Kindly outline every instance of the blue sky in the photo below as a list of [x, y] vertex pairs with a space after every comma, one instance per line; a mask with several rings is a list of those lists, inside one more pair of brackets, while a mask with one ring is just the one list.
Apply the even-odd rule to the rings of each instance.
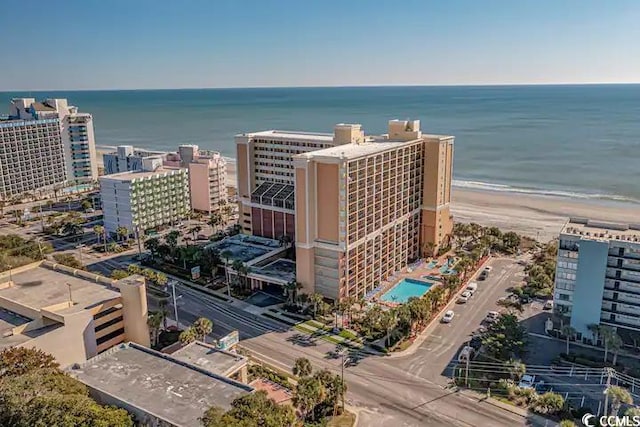
[[640, 74], [640, 0], [417, 0], [413, 1], [361, 0], [81, 0], [11, 2], [7, 0], [0, 3], [0, 38], [3, 42], [0, 58], [0, 90], [172, 88], [281, 86], [403, 85], [639, 82]]

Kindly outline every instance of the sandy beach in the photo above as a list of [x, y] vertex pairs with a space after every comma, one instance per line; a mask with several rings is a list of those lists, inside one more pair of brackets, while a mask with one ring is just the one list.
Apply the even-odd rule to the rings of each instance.
[[[496, 226], [504, 230], [514, 231], [543, 241], [547, 241], [557, 236], [562, 227], [570, 217], [584, 217], [601, 221], [640, 224], [640, 204], [606, 202], [514, 193], [463, 189], [454, 187], [452, 211], [455, 219], [462, 222], [474, 222], [487, 226]], [[234, 159], [228, 159], [227, 168], [227, 186], [236, 186], [236, 167]], [[98, 150], [99, 163], [102, 164], [102, 153], [108, 151], [101, 146]]]

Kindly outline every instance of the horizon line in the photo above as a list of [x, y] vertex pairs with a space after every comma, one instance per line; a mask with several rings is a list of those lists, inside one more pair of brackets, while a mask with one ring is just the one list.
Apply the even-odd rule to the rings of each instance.
[[22, 92], [98, 92], [102, 91], [106, 92], [111, 91], [164, 91], [187, 90], [229, 90], [272, 89], [332, 89], [369, 88], [416, 87], [414, 88], [427, 87], [521, 87], [544, 86], [588, 86], [639, 85], [640, 81], [636, 82], [571, 82], [541, 83], [507, 83], [485, 84], [397, 84], [359, 85], [313, 85], [291, 86], [232, 86], [210, 87], [185, 87], [163, 88], [122, 88], [118, 89], [114, 88], [86, 89], [24, 89], [0, 90], [1, 93]]

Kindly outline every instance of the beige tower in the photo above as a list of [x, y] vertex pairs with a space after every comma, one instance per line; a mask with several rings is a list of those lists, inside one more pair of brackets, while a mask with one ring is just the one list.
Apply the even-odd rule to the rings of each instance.
[[122, 315], [124, 324], [125, 336], [126, 341], [134, 342], [143, 346], [150, 347], [150, 335], [147, 322], [148, 314], [145, 279], [139, 275], [133, 275], [118, 281], [116, 285], [120, 290], [122, 301]]
[[423, 256], [429, 256], [436, 252], [442, 244], [446, 242], [453, 229], [453, 218], [450, 211], [454, 144], [454, 136], [425, 135], [423, 138], [425, 142], [425, 156], [423, 198], [421, 226], [421, 248]]

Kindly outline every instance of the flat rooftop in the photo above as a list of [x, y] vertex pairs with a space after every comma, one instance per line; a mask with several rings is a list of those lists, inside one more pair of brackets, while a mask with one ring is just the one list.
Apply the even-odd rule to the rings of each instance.
[[404, 145], [419, 141], [417, 139], [409, 141], [391, 141], [387, 140], [377, 141], [369, 141], [361, 143], [350, 143], [305, 153], [294, 155], [293, 158], [317, 159], [324, 158], [335, 158], [354, 159], [367, 156], [381, 152], [398, 148]]
[[100, 179], [101, 180], [109, 181], [107, 180], [121, 181], [132, 181], [136, 179], [141, 179], [151, 177], [157, 175], [161, 175], [177, 171], [183, 170], [184, 169], [173, 167], [168, 167], [162, 166], [153, 171], [131, 171], [123, 172], [101, 176]]
[[289, 282], [295, 279], [296, 269], [296, 264], [294, 261], [287, 259], [278, 259], [264, 266], [252, 266], [250, 275], [261, 275], [287, 282]]
[[98, 390], [177, 426], [201, 426], [199, 419], [210, 406], [217, 406], [228, 411], [233, 400], [253, 391], [252, 387], [240, 383], [211, 373], [194, 365], [179, 360], [173, 357], [132, 343], [118, 345], [80, 365], [76, 365], [69, 370], [70, 374], [91, 388]]
[[614, 240], [636, 242], [640, 243], [640, 224], [627, 224], [611, 223], [591, 220], [584, 218], [571, 218], [562, 229], [561, 234], [580, 236], [584, 238]]
[[101, 284], [86, 278], [67, 273], [61, 270], [54, 270], [54, 263], [44, 262], [38, 266], [22, 272], [12, 274], [13, 286], [9, 286], [8, 275], [4, 274], [0, 280], [0, 299], [10, 300], [20, 305], [37, 310], [59, 304], [69, 302], [69, 284], [71, 288], [72, 299], [74, 303], [73, 307], [55, 310], [62, 313], [83, 310], [104, 301], [120, 297], [120, 293], [116, 288]]
[[27, 323], [31, 320], [24, 317], [3, 309], [0, 309], [0, 350], [18, 345], [29, 340], [30, 338], [24, 335], [13, 335], [12, 330], [16, 327]]
[[207, 246], [215, 248], [221, 253], [225, 251], [230, 252], [230, 262], [237, 260], [246, 263], [250, 261], [263, 256], [270, 252], [279, 249], [281, 244], [276, 240], [262, 237], [239, 234], [213, 243]]
[[210, 345], [198, 341], [194, 341], [171, 354], [171, 356], [177, 359], [194, 365], [205, 370], [221, 376], [229, 376], [247, 364], [248, 360], [244, 357], [233, 353], [217, 349]]
[[334, 138], [334, 133], [329, 133], [309, 132], [297, 131], [269, 130], [263, 131], [253, 132], [237, 135], [239, 136], [258, 137], [284, 139], [305, 140], [323, 142], [333, 142]]

